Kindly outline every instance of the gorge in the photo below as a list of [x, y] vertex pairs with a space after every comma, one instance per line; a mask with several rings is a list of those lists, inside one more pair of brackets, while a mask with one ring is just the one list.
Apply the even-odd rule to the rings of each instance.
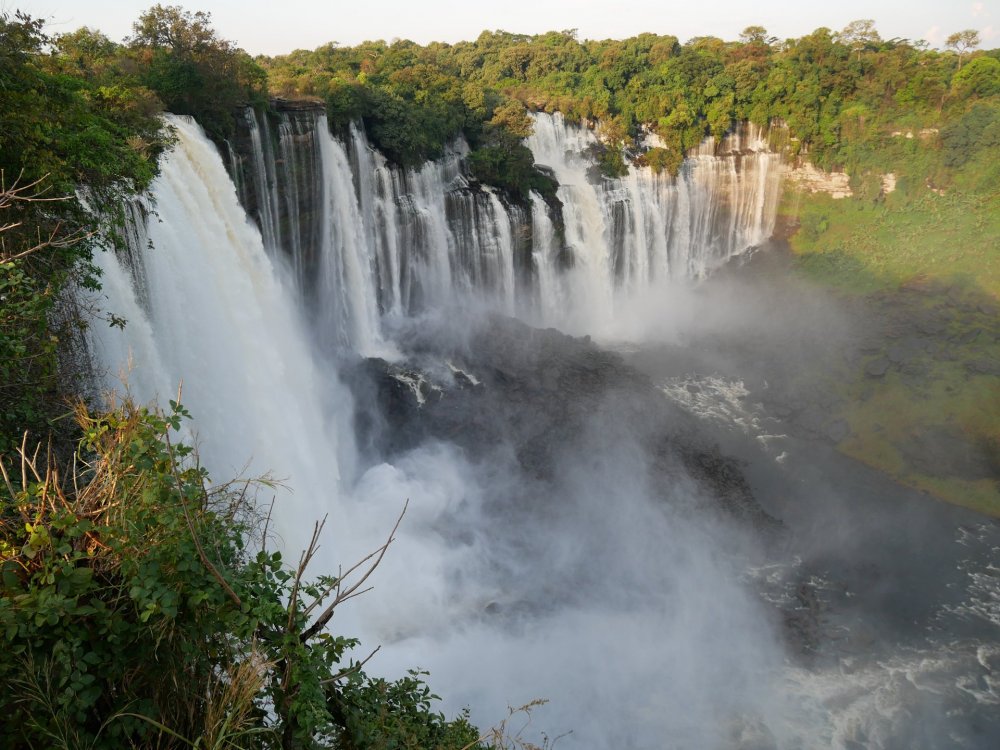
[[851, 335], [851, 319], [815, 291], [767, 272], [782, 178], [781, 138], [750, 126], [691, 151], [676, 178], [634, 166], [622, 179], [602, 178], [592, 167], [593, 132], [539, 112], [526, 146], [560, 184], [555, 198], [520, 203], [466, 175], [462, 140], [416, 170], [391, 166], [356, 125], [333, 135], [321, 108], [272, 115], [247, 109], [243, 136], [222, 153], [189, 118], [169, 118], [178, 138], [153, 186], [151, 203], [134, 206], [130, 253], [101, 253], [103, 308], [128, 320], [124, 328], [93, 325], [90, 349], [103, 387], [121, 387], [120, 372], [138, 401], [172, 399], [179, 385], [203, 440], [199, 456], [215, 477], [272, 472], [275, 531], [290, 559], [306, 545], [314, 520], [330, 515], [320, 566], [330, 571], [361, 558], [380, 544], [408, 498], [408, 512], [368, 594], [337, 613], [336, 628], [385, 648], [368, 669], [393, 676], [409, 665], [428, 669], [450, 715], [468, 705], [480, 726], [503, 717], [506, 707], [545, 697], [532, 726], [565, 747], [990, 747], [999, 738], [1000, 662], [995, 556], [1000, 530], [986, 519], [921, 498], [808, 438], [760, 404], [761, 393], [804, 362], [820, 361]]

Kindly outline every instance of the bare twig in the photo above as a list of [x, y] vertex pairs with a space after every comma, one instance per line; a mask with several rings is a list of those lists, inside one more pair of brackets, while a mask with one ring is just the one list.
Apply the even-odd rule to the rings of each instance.
[[276, 495], [272, 497], [265, 520], [261, 540], [261, 547], [262, 551], [266, 551], [270, 524], [273, 510], [276, 499]]
[[[385, 543], [380, 547], [350, 568], [346, 573], [338, 577], [334, 588], [336, 593], [333, 599], [312, 624], [301, 635], [301, 640], [305, 642], [319, 633], [332, 617], [337, 606], [347, 600], [363, 593], [369, 589], [360, 590], [364, 584], [381, 562], [388, 548], [395, 538], [396, 533], [408, 507], [409, 500], [407, 500]], [[342, 584], [346, 578], [369, 562], [371, 561], [360, 577], [355, 583], [344, 589]], [[306, 610], [305, 614], [309, 613], [322, 599], [318, 599]]]
[[300, 560], [294, 577], [292, 591], [289, 598], [287, 627], [286, 632], [293, 633], [294, 616], [297, 610], [298, 596], [302, 579], [306, 569], [319, 547], [319, 538], [326, 521], [326, 516], [320, 521], [315, 523], [311, 538], [307, 547], [300, 556]]
[[[27, 184], [20, 184], [23, 174], [23, 170], [9, 187], [6, 186], [2, 170], [0, 170], [0, 210], [7, 209], [21, 203], [58, 202], [72, 200], [71, 196], [45, 197], [45, 193], [50, 187], [41, 187], [49, 175], [47, 174]], [[92, 236], [93, 232], [78, 230], [62, 236], [63, 223], [59, 220], [44, 239], [39, 230], [36, 243], [31, 246], [14, 252], [3, 252], [3, 239], [0, 239], [0, 263], [6, 263], [25, 258], [44, 249], [70, 247]], [[0, 226], [0, 235], [23, 225], [22, 221], [13, 221]]]

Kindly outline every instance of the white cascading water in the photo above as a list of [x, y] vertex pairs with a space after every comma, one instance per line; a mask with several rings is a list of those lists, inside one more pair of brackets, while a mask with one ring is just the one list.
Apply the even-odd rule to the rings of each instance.
[[[267, 118], [248, 110], [252, 180], [257, 189], [257, 215], [268, 248], [282, 243], [326, 336], [334, 332], [336, 343], [366, 354], [385, 350], [381, 321], [472, 302], [569, 332], [621, 336], [622, 308], [639, 296], [670, 294], [662, 285], [671, 280], [701, 278], [736, 255], [766, 240], [772, 231], [780, 185], [780, 156], [768, 150], [764, 131], [749, 125], [717, 147], [710, 138], [686, 161], [678, 178], [635, 167], [622, 179], [595, 179], [588, 151], [599, 142], [591, 130], [567, 124], [560, 115], [534, 114], [534, 133], [527, 141], [538, 162], [552, 169], [560, 184], [562, 233], [555, 230], [553, 210], [534, 193], [529, 211], [504, 201], [492, 187], [471, 187], [461, 168], [469, 148], [459, 139], [442, 158], [411, 171], [395, 168], [369, 145], [363, 131], [351, 124], [347, 147], [330, 135], [322, 114], [314, 112], [285, 113], [279, 125], [278, 159], [271, 148]], [[275, 215], [280, 203], [284, 208], [284, 222]]]
[[[276, 527], [290, 550], [300, 548], [310, 529], [299, 520], [320, 517], [341, 492], [341, 461], [351, 461], [352, 439], [342, 415], [351, 398], [331, 374], [321, 373], [296, 306], [293, 287], [265, 252], [260, 232], [248, 220], [218, 153], [196, 124], [186, 118], [168, 118], [179, 139], [152, 188], [156, 212], [148, 221], [149, 248], [141, 240], [128, 261], [141, 267], [141, 274], [132, 274], [112, 252], [98, 254], [108, 309], [128, 320], [124, 330], [94, 324], [92, 335], [94, 358], [105, 365], [107, 388], [120, 387], [123, 376], [136, 401], [166, 403], [183, 383], [183, 402], [197, 418], [196, 429], [210, 437], [200, 448], [200, 457], [215, 478], [270, 475], [288, 485], [275, 490], [283, 512], [275, 515]], [[146, 281], [140, 298], [133, 283], [136, 276]]]
[[326, 335], [334, 334], [338, 345], [351, 348], [366, 357], [383, 353], [372, 256], [369, 250], [364, 221], [354, 194], [352, 175], [344, 146], [330, 135], [325, 115], [320, 115], [316, 122], [322, 178], [319, 196], [322, 221], [320, 240], [319, 272], [321, 280], [318, 304], [320, 312], [319, 327]]
[[361, 215], [367, 217], [369, 252], [377, 261], [380, 300], [383, 311], [397, 316], [485, 297], [501, 310], [514, 315], [516, 294], [514, 228], [525, 220], [521, 208], [505, 205], [493, 189], [486, 187], [473, 192], [462, 172], [462, 161], [469, 149], [461, 139], [451, 146], [443, 158], [425, 164], [418, 170], [393, 169], [382, 155], [370, 147], [362, 130], [352, 125], [349, 133]]
[[266, 247], [270, 249], [282, 247], [282, 237], [279, 225], [280, 199], [277, 189], [276, 162], [272, 154], [270, 129], [266, 118], [257, 118], [249, 107], [244, 114], [251, 140], [253, 167], [251, 172], [258, 201], [261, 233]]
[[[566, 243], [573, 256], [572, 270], [561, 275], [553, 265], [538, 270], [539, 278], [558, 279], [556, 284], [540, 284], [543, 311], [557, 315], [544, 322], [577, 333], [609, 334], [617, 330], [617, 312], [623, 303], [660, 288], [669, 280], [702, 278], [731, 258], [766, 240], [772, 233], [780, 191], [780, 155], [769, 151], [764, 131], [748, 124], [745, 137], [728, 136], [717, 150], [713, 139], [708, 139], [685, 162], [676, 178], [647, 169], [633, 167], [623, 179], [593, 179], [593, 160], [587, 153], [600, 143], [592, 131], [569, 124], [558, 114], [533, 116], [533, 133], [526, 141], [537, 163], [552, 169], [560, 185]], [[541, 248], [534, 251], [537, 261], [553, 264], [559, 252]], [[558, 301], [546, 300], [546, 294], [558, 294]], [[550, 236], [543, 227], [543, 239]]]
[[391, 167], [382, 155], [370, 148], [362, 131], [352, 125], [348, 146], [331, 136], [325, 116], [315, 111], [285, 113], [278, 126], [277, 155], [271, 144], [267, 119], [250, 110], [246, 113], [252, 153], [248, 167], [255, 190], [258, 219], [266, 247], [286, 251], [317, 327], [331, 346], [348, 348], [365, 355], [392, 355], [381, 329], [382, 316], [398, 319], [417, 311], [487, 296], [495, 306], [511, 315], [515, 312], [514, 226], [525, 219], [520, 208], [506, 206], [491, 188], [470, 192], [460, 164], [469, 149], [459, 140], [440, 161], [426, 163], [418, 170], [402, 171]]

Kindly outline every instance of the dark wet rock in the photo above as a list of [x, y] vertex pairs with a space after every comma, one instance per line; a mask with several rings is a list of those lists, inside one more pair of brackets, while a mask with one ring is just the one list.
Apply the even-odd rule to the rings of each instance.
[[984, 333], [983, 329], [978, 327], [967, 331], [958, 336], [958, 342], [962, 344], [969, 344], [975, 342]]
[[601, 349], [587, 340], [570, 337], [551, 329], [543, 331], [497, 315], [487, 320], [458, 351], [453, 343], [443, 346], [419, 332], [409, 339], [411, 346], [404, 367], [376, 359], [364, 360], [344, 375], [356, 395], [358, 428], [362, 444], [378, 456], [403, 452], [431, 439], [447, 440], [461, 447], [472, 459], [488, 461], [495, 451], [512, 447], [517, 465], [533, 481], [555, 481], [561, 460], [587, 451], [580, 444], [592, 430], [618, 435], [648, 455], [649, 485], [666, 499], [676, 499], [680, 486], [695, 486], [699, 501], [756, 524], [772, 527], [775, 523], [757, 504], [738, 462], [723, 455], [700, 421], [669, 401], [647, 376], [625, 363], [621, 356]]
[[846, 421], [839, 419], [827, 426], [826, 431], [826, 435], [834, 442], [840, 443], [839, 442], [847, 438], [850, 434], [850, 428]]
[[889, 346], [886, 351], [886, 356], [890, 362], [897, 365], [906, 364], [918, 357], [923, 353], [923, 348], [918, 340], [912, 339], [904, 339]]
[[756, 524], [768, 520], [754, 500], [752, 491], [738, 463], [732, 459], [724, 456], [717, 452], [688, 446], [680, 446], [679, 451], [683, 465], [689, 475], [704, 487], [708, 488], [723, 509], [730, 514]]
[[972, 375], [985, 375], [1000, 376], [1000, 360], [992, 358], [980, 357], [966, 362], [965, 367], [967, 372]]
[[936, 316], [930, 316], [923, 318], [919, 318], [913, 322], [917, 330], [930, 336], [938, 336], [946, 332], [947, 325], [946, 321]]
[[325, 106], [322, 100], [318, 99], [290, 99], [279, 97], [271, 97], [270, 103], [273, 110], [280, 112], [325, 112]]
[[737, 725], [733, 726], [730, 732], [730, 742], [732, 747], [742, 750], [776, 750], [779, 746], [776, 738], [771, 730], [759, 719], [749, 720], [745, 719]]
[[778, 403], [772, 404], [768, 404], [767, 407], [768, 412], [772, 414], [776, 417], [782, 419], [788, 418], [793, 414], [793, 410], [789, 406]]
[[799, 656], [806, 656], [816, 651], [822, 637], [822, 617], [825, 607], [814, 585], [803, 580], [795, 587], [790, 605], [782, 608], [782, 621], [786, 636]]
[[883, 377], [888, 371], [890, 369], [891, 363], [887, 356], [881, 356], [868, 362], [865, 368], [865, 374], [871, 377]]
[[820, 434], [823, 430], [828, 418], [828, 413], [815, 405], [810, 405], [799, 414], [795, 419], [796, 424], [813, 433]]
[[926, 363], [920, 362], [913, 362], [906, 365], [900, 369], [901, 377], [902, 382], [908, 386], [913, 387], [919, 387], [926, 384], [930, 376], [930, 368]]

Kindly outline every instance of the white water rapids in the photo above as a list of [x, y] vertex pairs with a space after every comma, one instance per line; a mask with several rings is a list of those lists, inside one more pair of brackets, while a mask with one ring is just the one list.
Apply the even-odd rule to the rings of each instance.
[[[336, 376], [339, 357], [396, 356], [395, 323], [419, 314], [481, 305], [576, 333], [618, 334], [629, 299], [667, 294], [667, 279], [698, 277], [771, 234], [777, 197], [779, 158], [765, 149], [763, 135], [692, 156], [677, 181], [638, 169], [622, 180], [590, 183], [581, 154], [594, 137], [553, 117], [538, 116], [529, 146], [560, 180], [561, 217], [536, 194], [529, 207], [511, 206], [491, 188], [471, 188], [460, 171], [465, 145], [415, 171], [393, 169], [356, 128], [346, 143], [330, 135], [322, 115], [283, 119], [276, 133], [250, 117], [255, 157], [244, 185], [256, 185], [259, 227], [248, 219], [221, 158], [196, 124], [171, 117], [178, 139], [153, 187], [154, 209], [129, 256], [100, 255], [107, 309], [129, 320], [124, 330], [94, 326], [92, 349], [112, 388], [124, 377], [137, 400], [166, 402], [183, 382], [183, 401], [195, 417], [201, 458], [216, 480], [268, 472], [279, 479], [274, 519], [288, 559], [296, 559], [316, 519], [329, 515], [328, 536], [313, 575], [352, 563], [382, 543], [407, 498], [411, 507], [369, 593], [337, 614], [331, 627], [384, 649], [367, 669], [396, 678], [408, 668], [427, 668], [449, 715], [470, 705], [473, 719], [485, 727], [505, 717], [507, 707], [542, 697], [552, 702], [536, 714], [536, 725], [565, 748], [843, 747], [862, 718], [845, 728], [807, 694], [810, 674], [786, 668], [775, 622], [740, 576], [757, 543], [732, 525], [663, 508], [638, 465], [635, 436], [595, 423], [579, 437], [579, 456], [557, 467], [556, 498], [541, 497], [539, 486], [513, 479], [513, 462], [477, 463], [452, 444], [433, 441], [389, 461], [359, 462], [354, 440], [352, 395]], [[696, 490], [682, 481], [669, 491], [679, 498]]]

